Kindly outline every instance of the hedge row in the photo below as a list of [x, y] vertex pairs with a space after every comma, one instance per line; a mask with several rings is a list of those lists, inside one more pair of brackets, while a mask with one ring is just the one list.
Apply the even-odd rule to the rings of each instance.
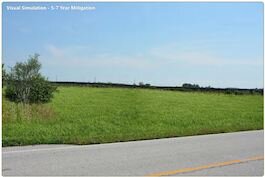
[[257, 89], [259, 88], [251, 89], [229, 88], [218, 88], [206, 87], [190, 88], [184, 87], [180, 87], [152, 86], [150, 84], [140, 85], [121, 84], [119, 83], [99, 83], [81, 82], [50, 82], [52, 83], [59, 86], [61, 85], [66, 86], [79, 86], [98, 87], [102, 88], [105, 87], [109, 87], [128, 88], [139, 88], [158, 89], [162, 90], [181, 91], [190, 92], [194, 91], [201, 92], [213, 92], [229, 94], [241, 95], [244, 94], [256, 94], [263, 95], [263, 89]]

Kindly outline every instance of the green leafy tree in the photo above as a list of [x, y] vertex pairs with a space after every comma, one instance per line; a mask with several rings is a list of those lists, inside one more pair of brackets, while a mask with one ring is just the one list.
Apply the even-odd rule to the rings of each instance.
[[5, 68], [4, 69], [4, 64], [2, 64], [2, 87], [3, 87], [5, 83], [7, 78], [7, 74]]
[[6, 97], [10, 100], [15, 102], [30, 103], [42, 103], [49, 102], [53, 96], [53, 93], [56, 89], [56, 87], [52, 86], [45, 77], [40, 74], [41, 64], [38, 60], [39, 55], [37, 54], [32, 55], [34, 56], [29, 56], [29, 59], [25, 62], [17, 62], [16, 64], [13, 68], [12, 67], [10, 72], [6, 74], [7, 81], [6, 84]]

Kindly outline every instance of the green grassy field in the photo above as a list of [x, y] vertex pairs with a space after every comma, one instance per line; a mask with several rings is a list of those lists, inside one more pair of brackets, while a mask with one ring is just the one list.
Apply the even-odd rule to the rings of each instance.
[[246, 130], [263, 129], [263, 96], [259, 95], [230, 95], [210, 93], [167, 91], [140, 89], [108, 88], [69, 87], [59, 87], [59, 92], [56, 93], [52, 102], [41, 106], [37, 105], [26, 106], [14, 104], [3, 98], [3, 146], [34, 144], [67, 143], [72, 144], [85, 144], [124, 141], [170, 137], [227, 132]]

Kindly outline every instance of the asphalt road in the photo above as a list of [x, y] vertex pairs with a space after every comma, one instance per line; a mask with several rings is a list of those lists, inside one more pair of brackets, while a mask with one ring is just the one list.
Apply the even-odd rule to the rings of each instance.
[[151, 175], [160, 176], [167, 175], [171, 176], [175, 175], [192, 176], [203, 176], [207, 175], [212, 176], [216, 175], [223, 176], [263, 176], [264, 171], [263, 150], [263, 131], [245, 131], [247, 132], [230, 133], [187, 137], [140, 141], [121, 143], [112, 143], [108, 144], [79, 146], [75, 145], [44, 145], [17, 147], [11, 147], [3, 148], [2, 157], [2, 175], [9, 175], [14, 176], [18, 175], [29, 176], [36, 175], [49, 176], [51, 175], [56, 176], [76, 175], [81, 176], [119, 176], [142, 176]]

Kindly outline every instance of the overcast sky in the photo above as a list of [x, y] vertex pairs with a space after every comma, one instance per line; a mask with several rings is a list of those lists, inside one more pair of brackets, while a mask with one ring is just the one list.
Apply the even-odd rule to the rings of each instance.
[[[39, 53], [42, 66], [42, 73], [51, 80], [66, 81], [76, 81], [93, 82], [95, 78], [99, 82], [126, 83], [130, 84], [141, 81], [153, 85], [161, 85], [174, 86], [186, 83], [195, 83], [202, 86], [223, 87], [258, 88], [263, 87], [263, 3], [258, 3], [3, 3], [3, 62], [8, 66], [12, 66], [19, 61], [25, 61], [30, 54]], [[65, 6], [74, 5], [95, 7], [95, 9], [86, 11], [70, 10], [47, 10], [41, 11], [7, 10], [7, 6], [31, 6], [34, 5], [50, 7], [52, 5], [61, 5]]]

